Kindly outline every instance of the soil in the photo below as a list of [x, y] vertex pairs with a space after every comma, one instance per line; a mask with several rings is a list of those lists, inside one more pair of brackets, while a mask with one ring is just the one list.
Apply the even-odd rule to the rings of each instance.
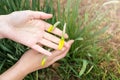
[[[92, 10], [97, 10], [101, 8], [102, 13], [105, 13], [103, 12], [107, 11], [106, 21], [101, 24], [100, 27], [102, 27], [107, 24], [108, 26], [109, 24], [109, 28], [104, 35], [105, 36], [100, 37], [102, 38], [106, 36], [110, 35], [113, 37], [108, 40], [106, 41], [108, 42], [103, 42], [101, 45], [103, 48], [105, 52], [107, 52], [111, 53], [110, 55], [112, 58], [109, 63], [105, 61], [101, 62], [100, 64], [101, 68], [103, 68], [107, 71], [105, 72], [110, 71], [116, 72], [114, 73], [117, 75], [119, 74], [118, 69], [119, 67], [120, 69], [120, 62], [117, 61], [120, 61], [120, 56], [119, 58], [120, 52], [120, 8], [119, 4], [120, 6], [120, 1], [118, 0], [81, 0], [80, 7], [80, 15], [83, 15], [85, 11], [89, 11], [92, 12]], [[61, 5], [62, 3], [61, 7], [64, 7], [65, 3], [66, 5], [67, 0], [60, 0]], [[56, 3], [54, 3], [55, 7], [56, 10], [57, 8], [56, 9], [57, 1], [57, 0], [52, 0]], [[110, 51], [112, 52], [109, 52]]]
[[[103, 68], [107, 71], [105, 72], [110, 71], [111, 71], [115, 73], [115, 75], [116, 75], [120, 76], [119, 72], [120, 73], [118, 70], [120, 70], [117, 68], [120, 68], [120, 56], [119, 58], [120, 52], [120, 5], [119, 7], [120, 3], [120, 0], [81, 0], [80, 7], [80, 15], [83, 15], [85, 11], [93, 12], [91, 11], [93, 10], [97, 10], [101, 8], [102, 13], [105, 13], [103, 12], [107, 11], [107, 15], [106, 17], [107, 21], [104, 22], [99, 26], [102, 27], [105, 25], [109, 25], [109, 29], [106, 32], [101, 38], [108, 36], [113, 36], [108, 40], [106, 41], [101, 44], [101, 47], [103, 47], [104, 51], [109, 53], [107, 54], [110, 55], [112, 57], [110, 61], [111, 62], [108, 62], [104, 61], [100, 63], [101, 68]], [[68, 0], [60, 0], [62, 5], [65, 5], [67, 1]]]

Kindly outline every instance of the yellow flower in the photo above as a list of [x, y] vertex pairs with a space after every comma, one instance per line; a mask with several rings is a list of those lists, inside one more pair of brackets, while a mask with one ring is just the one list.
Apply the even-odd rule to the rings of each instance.
[[61, 50], [63, 48], [65, 40], [64, 41], [64, 36], [66, 28], [66, 24], [65, 22], [64, 26], [61, 38], [59, 42], [58, 49], [59, 50]]
[[54, 28], [55, 27], [51, 25], [48, 29], [48, 32], [52, 32]]
[[42, 59], [41, 65], [44, 66], [47, 59], [45, 55]]
[[48, 32], [51, 32], [56, 28], [54, 27], [58, 27], [56, 26], [60, 24], [59, 20], [58, 22], [57, 22], [53, 25], [52, 25], [48, 28]]
[[60, 37], [62, 38], [60, 39], [58, 49], [61, 50], [63, 48], [64, 44], [65, 40], [64, 42], [64, 37]]
[[[65, 32], [66, 28], [66, 24], [65, 22], [64, 26], [61, 38], [59, 42], [58, 48], [60, 51], [63, 47], [65, 42], [64, 37]], [[59, 23], [60, 25], [60, 22], [59, 21], [55, 23], [53, 27], [52, 25], [48, 28], [48, 32], [52, 32]], [[47, 59], [47, 57], [45, 55], [42, 60], [41, 65], [44, 66]]]

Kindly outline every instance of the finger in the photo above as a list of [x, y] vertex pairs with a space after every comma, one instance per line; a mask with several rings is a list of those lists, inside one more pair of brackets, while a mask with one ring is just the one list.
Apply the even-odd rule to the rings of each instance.
[[[52, 51], [52, 56], [49, 56], [53, 58], [60, 55], [65, 53], [66, 49], [68, 51], [69, 50], [71, 45], [74, 41], [75, 40], [71, 40], [66, 43], [70, 46], [67, 48], [63, 48], [63, 50], [62, 51], [58, 50], [56, 50]], [[66, 51], [66, 53], [67, 53], [67, 52]]]
[[[49, 33], [45, 32], [45, 34], [43, 36], [44, 38], [53, 42], [57, 44], [59, 44], [60, 39], [57, 37]], [[65, 47], [68, 47], [68, 45], [65, 41]]]
[[34, 45], [33, 47], [32, 45], [32, 49], [33, 49], [45, 55], [50, 56], [52, 55], [52, 53], [44, 49], [38, 45]]
[[45, 39], [43, 39], [39, 41], [42, 45], [55, 49], [58, 49], [58, 44], [57, 46], [54, 42], [53, 44], [52, 42]]
[[[55, 28], [51, 33], [55, 34], [61, 37], [62, 36], [62, 32], [59, 28]], [[44, 24], [44, 28], [47, 32], [48, 30], [51, 25], [51, 24], [48, 23], [44, 21], [40, 20], [41, 23]], [[68, 38], [68, 35], [66, 34], [65, 33], [64, 38]], [[41, 25], [40, 23], [39, 25]]]
[[64, 47], [62, 50], [55, 50], [51, 52], [52, 54], [51, 58], [53, 58], [59, 55], [61, 54], [59, 53], [63, 53], [67, 48]]
[[[62, 36], [62, 32], [59, 28], [55, 28], [52, 32], [54, 34], [59, 35], [57, 36]], [[68, 38], [68, 36], [65, 32], [64, 37], [64, 38]]]
[[[65, 49], [67, 50], [63, 51], [61, 55], [55, 54], [54, 54], [52, 59], [49, 59], [52, 61], [49, 62], [49, 66], [50, 65], [61, 59], [66, 56], [66, 55], [68, 51], [68, 49]], [[57, 54], [57, 51], [56, 52]], [[59, 53], [60, 53], [60, 52], [59, 51]]]
[[[65, 57], [71, 46], [74, 41], [75, 40], [71, 40], [67, 43], [69, 44], [69, 48], [67, 48], [64, 52], [53, 58], [54, 59], [50, 62], [53, 63]], [[54, 56], [54, 53], [53, 54]]]
[[48, 14], [43, 12], [35, 11], [31, 11], [31, 15], [35, 18], [42, 19], [48, 19], [52, 18], [52, 14]]
[[[59, 28], [55, 28], [51, 33], [55, 34], [59, 36], [62, 36], [62, 32]], [[48, 30], [51, 25], [52, 24], [48, 24], [47, 22], [45, 29], [47, 32]], [[64, 38], [68, 38], [68, 35], [66, 34], [65, 33]]]
[[[61, 55], [64, 56], [64, 54], [68, 52], [71, 46], [74, 41], [75, 40], [71, 40], [66, 43], [69, 45], [67, 49], [66, 50], [65, 49], [63, 53], [61, 50], [61, 54], [57, 55], [60, 56]], [[54, 53], [53, 54], [54, 56]], [[62, 55], [62, 54], [63, 54], [63, 55]]]

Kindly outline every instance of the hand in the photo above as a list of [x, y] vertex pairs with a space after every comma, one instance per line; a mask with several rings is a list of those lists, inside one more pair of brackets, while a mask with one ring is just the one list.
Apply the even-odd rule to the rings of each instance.
[[[5, 16], [6, 25], [5, 23], [6, 27], [3, 28], [4, 32], [3, 30], [3, 35], [7, 38], [8, 38], [20, 43], [29, 47], [46, 55], [51, 55], [51, 53], [50, 52], [46, 50], [39, 46], [42, 45], [55, 49], [59, 48], [58, 47], [58, 44], [60, 39], [55, 36], [51, 35], [51, 34], [46, 32], [50, 26], [51, 24], [44, 22], [46, 21], [40, 20], [43, 19], [48, 19], [52, 17], [52, 15], [51, 14], [47, 14], [42, 12], [34, 11], [16, 11], [18, 12], [14, 12], [8, 15], [7, 14], [7, 19]], [[55, 28], [52, 33], [57, 35], [60, 36], [62, 35], [62, 31], [60, 29], [56, 28]], [[68, 37], [66, 33], [64, 37], [66, 38]], [[67, 48], [66, 42], [65, 45]]]
[[23, 11], [17, 11], [13, 12], [7, 16], [10, 18], [7, 18], [8, 23], [15, 27], [19, 25], [23, 24], [29, 21], [37, 19], [39, 20], [48, 19], [52, 18], [52, 14], [48, 14], [43, 12], [36, 11], [27, 10]]
[[[67, 42], [68, 46], [66, 49], [65, 46], [63, 51], [57, 50], [52, 51], [52, 55], [47, 57], [47, 58], [46, 62], [44, 66], [41, 65], [42, 59], [45, 55], [39, 53], [33, 50], [30, 50], [25, 53], [21, 58], [18, 63], [20, 63], [18, 64], [22, 66], [23, 64], [25, 69], [26, 68], [25, 70], [29, 70], [25, 72], [29, 72], [29, 73], [39, 69], [45, 68], [49, 66], [58, 60], [66, 56], [66, 55], [70, 48], [72, 43], [73, 43], [73, 40], [71, 40]], [[28, 63], [29, 62], [31, 63]]]
[[4, 36], [0, 35], [0, 39], [4, 38], [2, 37]]
[[65, 47], [63, 51], [57, 50], [53, 51], [52, 54], [53, 54], [52, 56], [48, 56], [46, 62], [44, 66], [41, 66], [42, 59], [45, 55], [39, 53], [33, 50], [31, 50], [27, 51], [15, 65], [7, 71], [1, 75], [0, 80], [21, 80], [28, 74], [36, 70], [37, 70], [48, 67], [49, 66], [55, 62], [66, 56], [66, 55], [70, 48], [73, 42], [73, 40], [67, 42], [68, 46], [66, 49]]

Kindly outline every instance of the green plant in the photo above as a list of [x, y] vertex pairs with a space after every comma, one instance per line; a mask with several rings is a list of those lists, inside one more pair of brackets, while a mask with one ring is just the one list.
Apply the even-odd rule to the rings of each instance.
[[[54, 15], [52, 19], [46, 21], [52, 24], [53, 24], [57, 21], [60, 21], [61, 23], [59, 27], [61, 29], [62, 29], [65, 22], [67, 23], [66, 32], [68, 33], [69, 37], [69, 39], [67, 40], [74, 39], [75, 41], [70, 50], [65, 58], [59, 61], [59, 62], [61, 65], [60, 67], [55, 70], [51, 67], [48, 68], [43, 70], [37, 71], [33, 73], [28, 75], [24, 80], [52, 80], [57, 76], [58, 79], [63, 80], [81, 80], [79, 79], [86, 80], [101, 80], [103, 75], [104, 75], [104, 71], [99, 67], [98, 67], [99, 62], [101, 62], [101, 57], [103, 56], [99, 56], [101, 49], [98, 45], [100, 35], [108, 28], [106, 27], [99, 29], [97, 28], [104, 19], [104, 14], [102, 14], [96, 11], [92, 17], [89, 15], [93, 14], [86, 11], [83, 15], [81, 15], [78, 13], [80, 9], [79, 8], [80, 0], [68, 0], [66, 6], [62, 9], [60, 4], [60, 0], [57, 1], [57, 10], [54, 10], [53, 0], [44, 0], [44, 4], [42, 7], [40, 4], [41, 1], [39, 0], [32, 0], [32, 2], [30, 5], [30, 0], [0, 0], [0, 14], [7, 14], [17, 10], [34, 10], [43, 11], [48, 13], [52, 13]], [[28, 48], [20, 44], [19, 44], [7, 39], [2, 39], [4, 40], [0, 40], [0, 73], [4, 72], [7, 69], [15, 63], [20, 57]], [[51, 73], [53, 73], [54, 72], [53, 76]], [[40, 75], [40, 76], [37, 75], [41, 74]]]

